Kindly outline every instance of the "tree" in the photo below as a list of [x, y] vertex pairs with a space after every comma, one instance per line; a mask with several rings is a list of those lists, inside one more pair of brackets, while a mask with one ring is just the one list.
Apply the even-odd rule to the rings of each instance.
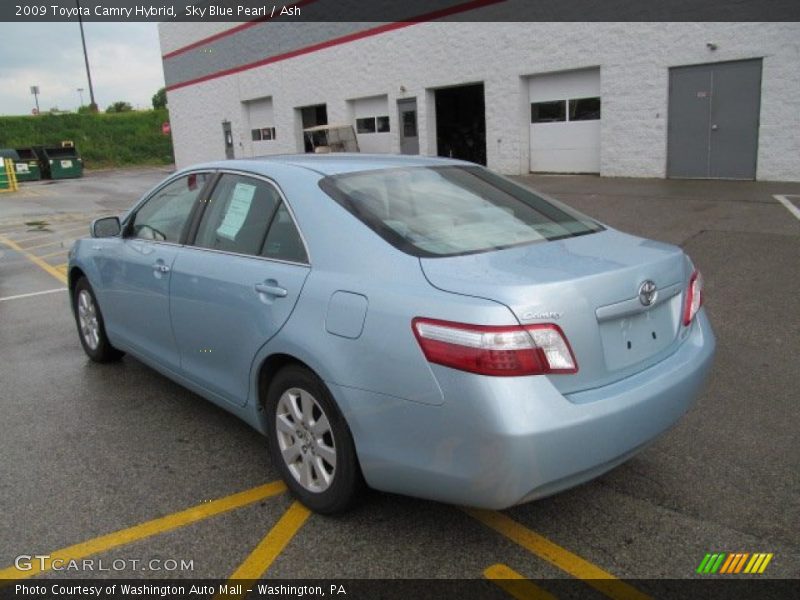
[[117, 101], [110, 105], [106, 110], [107, 113], [118, 113], [131, 111], [134, 109], [130, 103], [123, 101]]
[[166, 88], [162, 87], [153, 95], [152, 100], [152, 104], [154, 109], [161, 109], [166, 107], [167, 103]]

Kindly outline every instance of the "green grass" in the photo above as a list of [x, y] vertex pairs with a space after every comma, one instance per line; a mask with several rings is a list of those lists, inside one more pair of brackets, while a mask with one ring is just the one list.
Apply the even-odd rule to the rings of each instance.
[[62, 140], [72, 140], [83, 159], [86, 168], [104, 168], [130, 165], [169, 164], [174, 161], [171, 137], [161, 134], [161, 124], [169, 119], [166, 109], [112, 114], [76, 114], [0, 117], [0, 148], [20, 148], [41, 145], [60, 145]]

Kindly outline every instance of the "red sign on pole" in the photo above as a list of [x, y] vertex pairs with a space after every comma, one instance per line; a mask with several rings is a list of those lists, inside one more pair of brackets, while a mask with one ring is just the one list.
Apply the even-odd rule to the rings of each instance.
[[170, 135], [171, 131], [171, 127], [169, 122], [163, 122], [161, 128], [163, 136], [164, 135]]

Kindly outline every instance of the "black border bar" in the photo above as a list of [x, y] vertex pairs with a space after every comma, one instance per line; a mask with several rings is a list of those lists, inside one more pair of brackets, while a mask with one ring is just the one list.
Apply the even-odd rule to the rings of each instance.
[[570, 22], [605, 21], [626, 22], [683, 21], [687, 22], [800, 21], [800, 3], [796, 0], [663, 0], [650, 2], [645, 0], [287, 0], [283, 3], [266, 0], [3, 0], [0, 4], [0, 22], [77, 22], [79, 1], [81, 18], [85, 21], [128, 22], [157, 22], [168, 21], [191, 22], [241, 22], [271, 20], [295, 22], [387, 22], [400, 21], [431, 20], [431, 13], [437, 13], [436, 20], [471, 22]]

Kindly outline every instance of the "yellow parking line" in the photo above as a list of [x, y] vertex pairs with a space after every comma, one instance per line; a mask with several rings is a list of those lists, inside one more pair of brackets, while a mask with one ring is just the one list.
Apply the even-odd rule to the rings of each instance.
[[15, 251], [20, 253], [28, 259], [64, 284], [67, 284], [67, 278], [65, 273], [57, 269], [39, 257], [29, 252], [12, 241], [0, 235], [0, 243], [5, 245]]
[[32, 250], [46, 247], [51, 246], [58, 244], [64, 244], [66, 243], [68, 247], [73, 242], [75, 238], [70, 238], [66, 239], [61, 239], [46, 243], [30, 246], [25, 246], [24, 249], [27, 250]]
[[23, 239], [15, 239], [14, 241], [18, 243], [23, 243], [39, 239], [43, 239], [51, 236], [55, 234], [62, 234], [67, 232], [76, 231], [84, 229], [88, 232], [89, 227], [88, 223], [78, 226], [70, 227], [63, 229], [57, 230], [53, 230], [52, 232]]
[[31, 197], [40, 196], [41, 194], [30, 189], [26, 189], [25, 187], [20, 187], [17, 191], [18, 196], [27, 197]]
[[67, 248], [62, 248], [61, 250], [42, 255], [38, 255], [38, 257], [42, 259], [64, 254], [68, 252], [70, 250]]
[[65, 564], [72, 560], [79, 560], [88, 556], [182, 527], [259, 501], [279, 494], [287, 490], [283, 481], [276, 481], [205, 503], [168, 515], [86, 541], [52, 552], [42, 565], [37, 561], [31, 564], [31, 570], [22, 571], [13, 566], [0, 570], [0, 579], [19, 579], [28, 578], [52, 569], [54, 560], [57, 564]]
[[[308, 519], [311, 513], [305, 506], [295, 500], [275, 525], [229, 578], [229, 584], [250, 583], [260, 579]], [[248, 593], [244, 584], [241, 594], [218, 594], [214, 600], [225, 598], [231, 599], [243, 597]]]
[[511, 596], [517, 600], [556, 600], [557, 597], [536, 585], [506, 565], [502, 564], [495, 564], [484, 570], [484, 577], [502, 589]]
[[466, 513], [517, 544], [560, 569], [579, 579], [607, 596], [616, 600], [651, 600], [650, 597], [593, 564], [565, 549], [501, 513], [493, 511], [464, 508]]

